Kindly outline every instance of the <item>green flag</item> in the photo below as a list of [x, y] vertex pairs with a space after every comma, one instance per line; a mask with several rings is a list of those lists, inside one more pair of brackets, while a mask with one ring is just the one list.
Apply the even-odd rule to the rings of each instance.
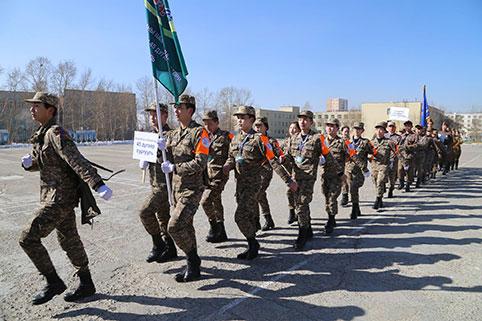
[[176, 102], [187, 86], [187, 81], [186, 77], [188, 73], [174, 26], [172, 17], [167, 0], [144, 0], [147, 14], [149, 42], [153, 72], [154, 77], [174, 96]]

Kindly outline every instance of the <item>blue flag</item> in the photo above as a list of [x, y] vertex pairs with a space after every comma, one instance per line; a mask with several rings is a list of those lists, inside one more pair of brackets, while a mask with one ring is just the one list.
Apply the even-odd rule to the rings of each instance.
[[427, 125], [427, 121], [430, 117], [429, 107], [427, 103], [426, 92], [426, 87], [424, 84], [423, 91], [423, 103], [421, 113], [421, 125], [424, 127], [428, 126]]

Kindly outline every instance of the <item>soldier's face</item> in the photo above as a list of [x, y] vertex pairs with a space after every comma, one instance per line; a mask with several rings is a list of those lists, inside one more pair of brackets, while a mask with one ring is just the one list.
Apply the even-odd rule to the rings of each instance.
[[265, 125], [262, 123], [256, 123], [255, 125], [254, 123], [254, 128], [256, 132], [264, 134], [266, 134], [267, 130]]
[[326, 124], [326, 133], [331, 136], [335, 136], [336, 135], [338, 131], [338, 127], [336, 125], [332, 124]]
[[46, 108], [44, 104], [42, 103], [33, 103], [30, 108], [32, 119], [42, 124], [45, 124], [49, 119], [53, 117], [54, 109], [53, 107]]
[[158, 127], [157, 118], [157, 113], [154, 111], [149, 111], [149, 121], [151, 126], [156, 128]]
[[356, 137], [361, 137], [361, 136], [364, 131], [363, 129], [359, 128], [355, 128], [355, 131]]
[[218, 128], [218, 124], [220, 124], [216, 121], [211, 119], [205, 119], [207, 120], [203, 120], [205, 129], [210, 133], [214, 133]]
[[310, 127], [311, 128], [313, 122], [314, 121], [309, 118], [305, 116], [300, 116], [298, 119], [298, 123], [302, 131], [309, 131]]
[[191, 119], [193, 110], [190, 108], [188, 108], [186, 104], [180, 104], [175, 106], [175, 114], [178, 121], [182, 123], [188, 122]]
[[420, 135], [422, 133], [422, 129], [418, 128], [415, 129], [416, 134]]
[[291, 124], [288, 131], [290, 136], [292, 136], [298, 133], [299, 131], [298, 127], [294, 124]]
[[405, 125], [404, 127], [406, 132], [411, 132], [412, 130], [412, 126], [410, 125]]
[[388, 132], [392, 133], [392, 134], [396, 132], [396, 127], [393, 125], [389, 125], [388, 128]]
[[348, 137], [349, 136], [349, 132], [350, 132], [349, 128], [347, 128], [345, 127], [342, 132], [342, 133], [344, 137]]
[[379, 138], [384, 137], [385, 131], [385, 129], [381, 127], [377, 127], [376, 130], [376, 134]]
[[245, 132], [247, 132], [252, 128], [253, 122], [252, 118], [248, 115], [236, 115], [238, 121], [238, 125], [241, 130]]

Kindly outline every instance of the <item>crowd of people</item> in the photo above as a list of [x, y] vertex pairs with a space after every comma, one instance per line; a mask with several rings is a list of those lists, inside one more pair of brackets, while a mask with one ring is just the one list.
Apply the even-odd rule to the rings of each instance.
[[[141, 222], [152, 239], [152, 248], [145, 261], [161, 263], [176, 260], [178, 247], [186, 256], [186, 267], [174, 277], [177, 282], [190, 282], [201, 277], [201, 260], [198, 253], [193, 217], [201, 204], [211, 226], [205, 241], [212, 243], [227, 242], [228, 238], [224, 224], [225, 215], [222, 200], [222, 194], [230, 172], [234, 171], [236, 208], [233, 218], [247, 242], [247, 248], [236, 256], [241, 260], [254, 260], [258, 255], [260, 245], [256, 239], [256, 233], [276, 228], [266, 192], [275, 172], [287, 186], [288, 224], [298, 224], [298, 236], [293, 242], [293, 250], [302, 250], [313, 235], [310, 207], [314, 194], [314, 186], [319, 176], [326, 206], [327, 220], [323, 232], [331, 235], [335, 229], [339, 195], [341, 207], [351, 205], [351, 219], [355, 220], [361, 215], [359, 191], [367, 178], [372, 177], [376, 192], [373, 208], [379, 210], [384, 207], [383, 197], [392, 198], [396, 188], [409, 192], [435, 178], [439, 171], [444, 175], [458, 167], [462, 141], [458, 131], [451, 131], [446, 122], [438, 132], [429, 118], [427, 127], [407, 121], [399, 132], [394, 121], [380, 122], [374, 127], [375, 135], [370, 139], [363, 137], [366, 128], [362, 122], [355, 123], [352, 128], [341, 126], [337, 118], [327, 120], [324, 134], [314, 128], [313, 113], [308, 110], [301, 111], [288, 128], [289, 135], [281, 144], [269, 134], [269, 123], [266, 117], [256, 117], [255, 107], [241, 105], [233, 115], [237, 121], [238, 129], [234, 134], [220, 128], [216, 110], [204, 111], [202, 126], [192, 119], [197, 107], [194, 96], [182, 95], [177, 103], [173, 104], [179, 126], [172, 130], [167, 123], [169, 107], [163, 104], [149, 106], [146, 110], [154, 133], [159, 133], [157, 162], [139, 161], [140, 170], [149, 171], [151, 191], [140, 210]], [[47, 285], [33, 298], [33, 304], [43, 304], [67, 289], [58, 275], [41, 240], [55, 229], [61, 246], [76, 269], [80, 280], [79, 286], [65, 296], [65, 301], [76, 301], [94, 294], [96, 290], [90, 274], [87, 257], [76, 227], [74, 209], [81, 199], [82, 210], [91, 210], [83, 201], [79, 186], [89, 186], [107, 201], [112, 195], [112, 191], [104, 182], [90, 162], [83, 157], [66, 131], [55, 123], [58, 101], [57, 96], [39, 92], [30, 100], [32, 118], [41, 125], [32, 137], [33, 151], [22, 158], [22, 167], [28, 171], [40, 171], [41, 187], [41, 207], [21, 235], [20, 244], [40, 272], [47, 279]], [[169, 195], [168, 183], [172, 185], [172, 196]], [[264, 224], [259, 221], [262, 215]]]

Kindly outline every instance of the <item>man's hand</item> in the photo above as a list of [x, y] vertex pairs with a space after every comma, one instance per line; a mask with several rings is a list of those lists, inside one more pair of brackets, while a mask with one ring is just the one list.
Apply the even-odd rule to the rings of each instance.
[[174, 171], [175, 165], [168, 161], [166, 161], [161, 164], [161, 168], [162, 172], [166, 174], [170, 173]]
[[296, 192], [298, 190], [298, 186], [297, 182], [293, 180], [293, 181], [290, 182], [288, 186], [290, 189], [291, 190], [294, 192]]
[[139, 168], [143, 170], [145, 170], [148, 166], [149, 162], [148, 162], [144, 160], [140, 160], [139, 163]]
[[22, 164], [22, 166], [26, 169], [30, 168], [32, 165], [32, 156], [29, 154], [25, 155], [21, 158]]
[[101, 185], [97, 190], [96, 192], [100, 195], [99, 196], [105, 200], [109, 200], [112, 196], [112, 190], [106, 185]]
[[167, 143], [166, 139], [164, 137], [160, 137], [158, 140], [158, 149], [161, 151], [165, 151]]

